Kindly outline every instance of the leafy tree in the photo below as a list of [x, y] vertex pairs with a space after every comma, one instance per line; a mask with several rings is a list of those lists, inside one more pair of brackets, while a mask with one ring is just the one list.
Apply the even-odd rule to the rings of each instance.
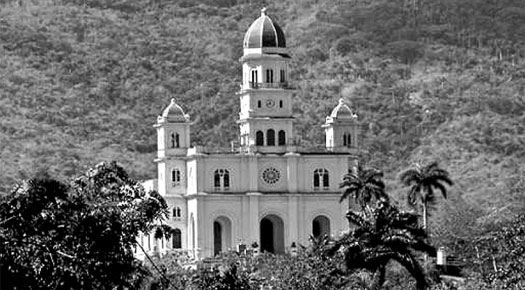
[[477, 266], [474, 270], [478, 270], [486, 282], [493, 286], [499, 287], [502, 289], [524, 289], [525, 285], [525, 247], [522, 242], [525, 238], [525, 214], [521, 214], [512, 221], [499, 229], [488, 233], [477, 239], [474, 244], [477, 251], [477, 255], [473, 257], [474, 264]]
[[147, 233], [153, 230], [155, 222], [165, 218], [168, 213], [166, 203], [157, 192], [146, 192], [140, 183], [129, 178], [123, 168], [113, 162], [99, 164], [68, 184], [46, 177], [34, 178], [24, 182], [1, 200], [0, 207], [0, 256], [2, 289], [112, 289], [132, 286], [140, 281], [140, 267], [134, 256], [136, 237], [139, 232]]
[[336, 241], [334, 247], [329, 251], [333, 253], [342, 250], [348, 271], [355, 271], [363, 269], [373, 272], [373, 280], [369, 289], [380, 289], [385, 281], [385, 276], [388, 264], [393, 261], [398, 263], [405, 268], [416, 281], [417, 289], [424, 289], [428, 287], [424, 270], [415, 255], [415, 251], [423, 252], [435, 256], [435, 249], [429, 244], [426, 233], [418, 224], [417, 215], [411, 213], [399, 211], [396, 207], [383, 200], [379, 200], [376, 207], [371, 211], [363, 211], [359, 212], [349, 211], [346, 216], [349, 222], [356, 227]]
[[453, 186], [453, 182], [449, 176], [449, 173], [445, 170], [439, 167], [438, 162], [431, 162], [424, 166], [417, 162], [415, 169], [408, 169], [402, 172], [399, 177], [404, 186], [410, 187], [407, 196], [407, 201], [410, 206], [415, 207], [418, 203], [422, 206], [423, 228], [427, 230], [428, 207], [436, 203], [436, 197], [434, 193], [434, 189], [438, 189], [442, 194], [445, 199], [447, 196], [447, 189], [445, 185]]
[[[354, 201], [364, 210], [373, 199], [389, 201], [389, 197], [385, 192], [385, 185], [382, 179], [383, 177], [383, 172], [377, 169], [369, 167], [366, 167], [359, 163], [354, 169], [346, 174], [343, 178], [340, 188], [344, 189], [341, 197], [340, 202], [348, 198], [353, 197]], [[349, 201], [349, 209], [351, 203]]]

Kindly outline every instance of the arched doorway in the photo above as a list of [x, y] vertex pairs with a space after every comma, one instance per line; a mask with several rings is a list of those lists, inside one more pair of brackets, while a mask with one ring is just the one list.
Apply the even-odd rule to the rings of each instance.
[[280, 254], [284, 254], [285, 250], [284, 243], [284, 224], [282, 219], [276, 215], [267, 215], [261, 220], [260, 225], [260, 239], [261, 251], [266, 251], [271, 253]]
[[231, 222], [229, 218], [221, 216], [214, 220], [213, 225], [213, 237], [214, 251], [214, 255], [218, 255], [222, 252], [226, 252], [231, 247], [232, 241], [231, 235], [232, 236]]
[[172, 236], [172, 248], [174, 249], [178, 249], [182, 248], [182, 244], [181, 237], [182, 239], [181, 230], [177, 228], [176, 228], [173, 233]]
[[320, 215], [315, 218], [314, 219], [312, 223], [312, 235], [316, 238], [322, 237], [325, 235], [330, 236], [330, 221], [326, 216]]

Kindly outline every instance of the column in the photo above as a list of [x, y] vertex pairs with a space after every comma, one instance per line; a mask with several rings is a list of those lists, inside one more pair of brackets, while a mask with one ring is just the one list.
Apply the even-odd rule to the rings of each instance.
[[247, 177], [249, 180], [249, 192], [254, 192], [258, 191], [258, 175], [259, 177], [258, 168], [258, 158], [255, 156], [250, 156], [249, 159], [248, 172]]
[[284, 242], [286, 243], [284, 248], [288, 249], [291, 245], [292, 242], [298, 242], [299, 232], [298, 209], [298, 195], [289, 195], [288, 198], [288, 240]]
[[248, 236], [246, 243], [251, 246], [254, 241], [260, 244], [260, 236], [259, 213], [259, 193], [247, 193], [249, 200], [249, 221], [248, 225], [249, 229]]
[[288, 192], [292, 193], [296, 193], [298, 190], [297, 168], [298, 155], [294, 154], [290, 154], [289, 152], [289, 156], [287, 153], [287, 171], [288, 183], [287, 181], [288, 188]]

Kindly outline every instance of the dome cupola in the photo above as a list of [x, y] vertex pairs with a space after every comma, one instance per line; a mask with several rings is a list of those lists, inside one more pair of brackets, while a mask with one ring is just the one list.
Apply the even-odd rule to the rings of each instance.
[[158, 118], [158, 123], [167, 122], [189, 122], [189, 115], [185, 114], [182, 108], [177, 104], [176, 103], [174, 98], [172, 98], [170, 104], [164, 109], [162, 113]]
[[270, 17], [266, 15], [266, 8], [261, 9], [261, 16], [253, 22], [247, 31], [244, 38], [243, 45], [245, 52], [245, 54], [257, 52], [262, 53], [285, 53], [286, 47], [286, 42], [284, 33], [278, 24], [271, 19]]
[[333, 109], [330, 115], [331, 116], [326, 117], [326, 119], [327, 123], [331, 123], [335, 121], [336, 120], [353, 120], [357, 118], [357, 115], [354, 113], [352, 111], [349, 107], [344, 101], [345, 100], [341, 98], [339, 101], [338, 105]]

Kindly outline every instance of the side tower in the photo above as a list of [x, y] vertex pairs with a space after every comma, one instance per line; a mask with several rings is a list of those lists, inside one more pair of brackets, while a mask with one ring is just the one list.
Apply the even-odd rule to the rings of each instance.
[[358, 130], [357, 117], [348, 106], [341, 98], [338, 105], [332, 110], [331, 115], [326, 117], [326, 121], [323, 127], [325, 128], [326, 146], [327, 150], [335, 152], [342, 152], [347, 151], [352, 148], [356, 148], [358, 145]]
[[185, 114], [181, 107], [175, 103], [175, 99], [171, 99], [171, 103], [165, 108], [161, 115], [157, 117], [157, 122], [154, 126], [157, 130], [157, 140], [158, 148], [156, 161], [158, 170], [158, 190], [161, 195], [182, 194], [186, 193], [186, 163], [185, 159], [190, 143], [190, 125], [189, 116]]
[[293, 139], [292, 95], [293, 91], [288, 87], [288, 63], [291, 58], [288, 52], [283, 31], [266, 13], [267, 9], [263, 8], [260, 16], [249, 28], [245, 35], [243, 44], [244, 52], [241, 61], [243, 74], [240, 94], [240, 114], [238, 123], [240, 127], [240, 145], [246, 151], [256, 151], [266, 153], [285, 153], [288, 145], [292, 145]]

